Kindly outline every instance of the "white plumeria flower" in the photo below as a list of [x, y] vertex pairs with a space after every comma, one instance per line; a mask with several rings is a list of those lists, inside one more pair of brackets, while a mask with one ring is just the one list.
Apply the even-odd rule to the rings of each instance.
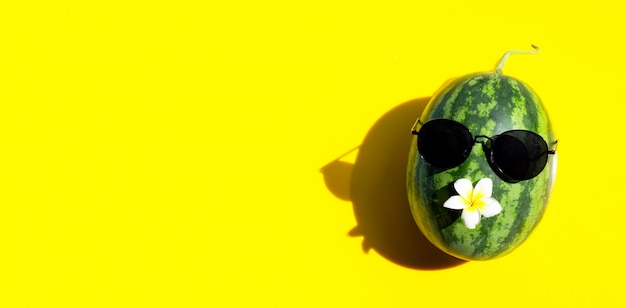
[[462, 210], [461, 218], [467, 228], [474, 229], [481, 219], [481, 217], [491, 217], [499, 214], [502, 210], [500, 203], [495, 199], [491, 197], [493, 184], [492, 180], [488, 178], [484, 178], [478, 181], [474, 188], [470, 180], [465, 178], [455, 181], [454, 187], [458, 194], [450, 197], [443, 205], [446, 208], [458, 210]]

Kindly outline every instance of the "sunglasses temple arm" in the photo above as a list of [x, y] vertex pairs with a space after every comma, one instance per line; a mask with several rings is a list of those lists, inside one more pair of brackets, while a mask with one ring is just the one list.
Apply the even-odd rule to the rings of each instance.
[[[547, 152], [548, 155], [552, 155], [556, 154], [556, 148], [553, 150], [548, 149]], [[535, 159], [544, 154], [540, 154], [536, 157], [535, 157], [531, 159]], [[557, 144], [558, 141], [556, 141], [552, 144]]]
[[555, 148], [552, 150], [548, 150], [548, 154], [555, 154], [556, 152], [556, 145], [558, 144], [558, 140], [557, 140], [555, 141], [554, 141], [553, 145], [555, 145]]
[[418, 135], [418, 130], [417, 132], [416, 127], [419, 125], [417, 124], [421, 124], [420, 119], [418, 118], [412, 127], [411, 132], [411, 134], [416, 135]]

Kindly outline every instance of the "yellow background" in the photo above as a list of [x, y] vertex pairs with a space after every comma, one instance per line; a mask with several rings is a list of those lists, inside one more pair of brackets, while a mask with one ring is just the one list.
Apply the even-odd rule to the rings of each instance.
[[[179, 1], [2, 1], [0, 13], [0, 307], [254, 307], [349, 306], [402, 307], [620, 306], [626, 303], [623, 289], [626, 200], [626, 167], [623, 144], [626, 106], [624, 40], [626, 10], [610, 1], [575, 2], [525, 1], [253, 1]], [[404, 191], [404, 166], [411, 136], [408, 131], [429, 97], [445, 80], [466, 73], [493, 69], [500, 56], [508, 49], [528, 49], [531, 42], [543, 48], [539, 55], [511, 57], [504, 71], [531, 84], [544, 100], [559, 138], [559, 172], [553, 197], [541, 224], [519, 249], [500, 259], [484, 262], [459, 262], [438, 252], [424, 240], [410, 219]]]

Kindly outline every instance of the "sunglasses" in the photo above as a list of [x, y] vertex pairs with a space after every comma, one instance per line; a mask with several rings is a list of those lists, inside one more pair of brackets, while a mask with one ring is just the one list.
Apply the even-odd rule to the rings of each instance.
[[[468, 128], [459, 122], [447, 119], [433, 119], [423, 123], [418, 119], [412, 129], [412, 134], [419, 136], [417, 143], [419, 152], [424, 161], [435, 168], [448, 169], [461, 165], [470, 154], [475, 143], [481, 143], [489, 164], [499, 177], [508, 182], [517, 182], [534, 178], [545, 168], [549, 154], [555, 154], [555, 150], [550, 150], [546, 141], [539, 135], [533, 132], [525, 130], [510, 130], [495, 136], [478, 135], [474, 137]], [[421, 128], [418, 132], [416, 128], [420, 124]]]

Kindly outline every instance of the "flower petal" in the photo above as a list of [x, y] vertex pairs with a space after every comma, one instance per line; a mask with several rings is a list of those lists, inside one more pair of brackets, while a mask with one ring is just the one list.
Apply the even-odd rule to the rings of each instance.
[[469, 206], [468, 202], [460, 196], [458, 195], [454, 195], [449, 198], [443, 205], [443, 207], [451, 209], [458, 210], [464, 209]]
[[468, 201], [471, 201], [472, 196], [473, 186], [470, 180], [465, 178], [455, 180], [454, 187], [458, 194], [463, 198]]
[[479, 209], [481, 215], [485, 217], [490, 217], [494, 216], [498, 214], [502, 211], [502, 208], [500, 204], [496, 199], [492, 198], [485, 198], [481, 201], [485, 202], [483, 207]]
[[489, 178], [481, 178], [483, 179], [479, 180], [474, 189], [473, 196], [474, 200], [491, 197], [492, 193], [492, 189], [493, 183], [491, 179]]
[[479, 211], [470, 207], [471, 208], [464, 209], [461, 215], [462, 220], [467, 228], [471, 229], [475, 229], [476, 225], [479, 223], [480, 219], [480, 215]]

